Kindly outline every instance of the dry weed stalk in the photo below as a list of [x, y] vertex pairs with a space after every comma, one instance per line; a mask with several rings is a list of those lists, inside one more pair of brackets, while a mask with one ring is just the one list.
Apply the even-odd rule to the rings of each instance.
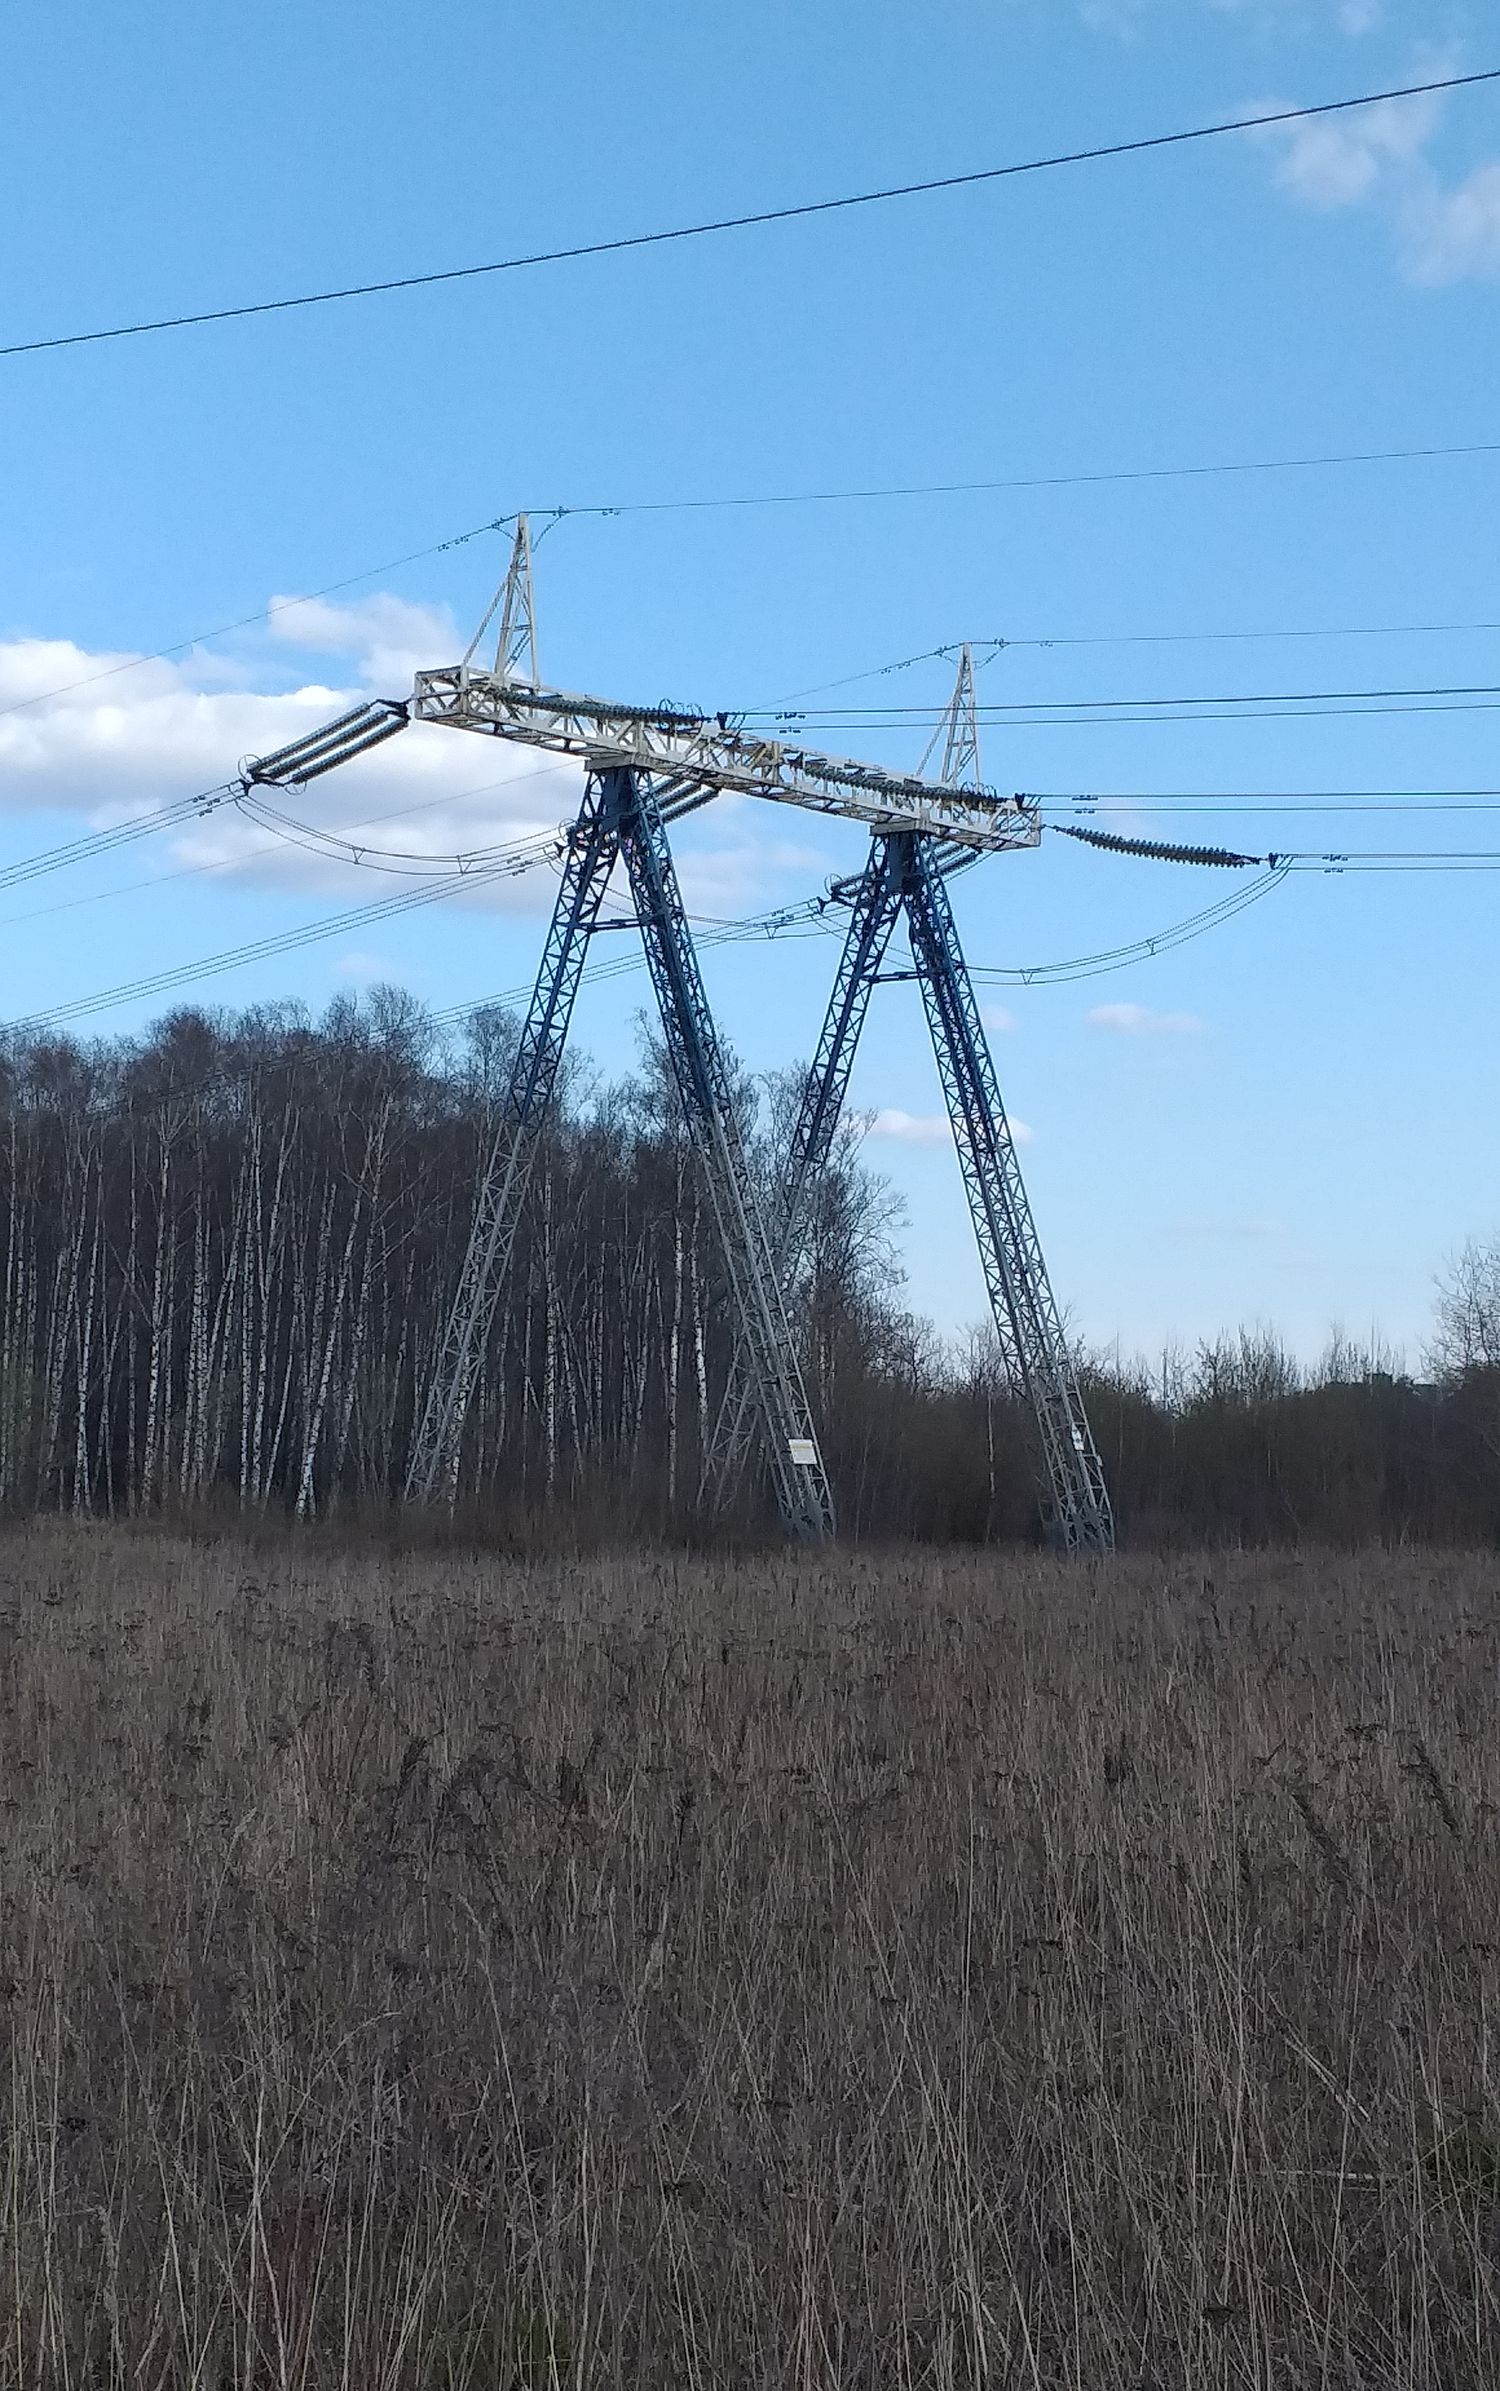
[[521, 1564], [208, 1546], [101, 1529], [28, 1527], [0, 1544], [0, 1995], [8, 2046], [0, 2207], [0, 2391], [91, 2385], [248, 2391], [667, 2386], [1339, 2386], [1448, 2391], [1500, 2384], [1500, 2135], [1487, 2039], [1496, 1976], [1499, 1598], [1493, 1562], [1215, 1560], [1210, 1610], [1200, 1567], [1128, 1562], [1102, 1573], [977, 1556]]

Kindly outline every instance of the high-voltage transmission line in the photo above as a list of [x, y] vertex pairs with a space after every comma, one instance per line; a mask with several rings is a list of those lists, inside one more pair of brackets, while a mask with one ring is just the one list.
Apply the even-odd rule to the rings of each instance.
[[[704, 1477], [721, 1498], [757, 1451], [790, 1533], [812, 1540], [832, 1533], [835, 1514], [789, 1316], [815, 1182], [831, 1151], [870, 994], [881, 970], [896, 918], [905, 913], [1005, 1361], [1035, 1423], [1044, 1516], [1050, 1537], [1064, 1549], [1106, 1551], [1114, 1541], [1109, 1501], [1066, 1348], [947, 895], [947, 877], [979, 855], [1038, 845], [1037, 806], [980, 785], [972, 660], [965, 649], [934, 775], [902, 775], [744, 730], [734, 717], [610, 703], [548, 688], [537, 671], [529, 527], [521, 518], [506, 581], [459, 665], [419, 673], [408, 703], [375, 701], [245, 769], [246, 782], [298, 787], [419, 719], [575, 756], [585, 767], [584, 799], [566, 840], [563, 874], [544, 954], [480, 1186], [459, 1284], [428, 1374], [405, 1485], [408, 1502], [452, 1501], [459, 1482], [465, 1425], [515, 1238], [530, 1170], [552, 1102], [584, 961], [616, 863], [624, 862], [687, 1130], [703, 1170], [733, 1314], [736, 1359]], [[873, 834], [864, 876], [835, 890], [850, 906], [850, 925], [831, 1006], [802, 1105], [789, 1169], [769, 1221], [763, 1217], [672, 861], [667, 826], [727, 789], [861, 821]], [[475, 663], [480, 641], [499, 614], [493, 665]]]

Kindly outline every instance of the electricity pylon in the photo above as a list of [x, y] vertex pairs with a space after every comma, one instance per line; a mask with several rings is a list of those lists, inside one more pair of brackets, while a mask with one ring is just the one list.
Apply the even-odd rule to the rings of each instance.
[[[796, 1235], [810, 1182], [824, 1165], [842, 1109], [855, 1042], [898, 912], [906, 910], [1003, 1346], [1038, 1420], [1059, 1541], [1101, 1547], [1109, 1542], [1108, 1502], [1071, 1373], [947, 901], [944, 878], [966, 860], [1039, 843], [1037, 804], [980, 784], [971, 661], [966, 651], [943, 745], [943, 778], [901, 774], [749, 731], [733, 716], [616, 703], [548, 688], [538, 677], [529, 525], [519, 518], [508, 575], [459, 665], [417, 673], [409, 701], [373, 701], [242, 770], [243, 783], [299, 787], [416, 721], [443, 724], [582, 761], [584, 800], [564, 843], [565, 867], [544, 956], [480, 1186], [459, 1283], [427, 1376], [406, 1483], [409, 1501], [453, 1500], [460, 1476], [464, 1431], [519, 1222], [527, 1181], [553, 1097], [587, 951], [615, 862], [624, 860], [687, 1128], [706, 1180], [732, 1312], [736, 1361], [719, 1476], [758, 1446], [788, 1530], [807, 1539], [832, 1533], [834, 1513], [787, 1309]], [[670, 854], [666, 826], [727, 790], [863, 822], [874, 833], [870, 863], [853, 894], [849, 940], [797, 1133], [788, 1193], [770, 1229], [762, 1216]], [[495, 616], [500, 617], [493, 669], [473, 661]]]
[[[588, 773], [541, 967], [477, 1200], [460, 1280], [430, 1376], [407, 1475], [408, 1501], [454, 1500], [460, 1471], [464, 1425], [509, 1263], [530, 1170], [553, 1097], [588, 946], [614, 866], [623, 858], [688, 1132], [702, 1167], [744, 1364], [747, 1406], [786, 1526], [797, 1537], [813, 1541], [833, 1533], [834, 1515], [811, 1412], [741, 1137], [726, 1069], [705, 993], [667, 839], [665, 812], [682, 810], [696, 791], [678, 777], [614, 763]], [[510, 685], [528, 664], [527, 687], [537, 687], [529, 531], [522, 517], [499, 606], [501, 622], [494, 679]]]
[[701, 1163], [745, 1362], [751, 1416], [786, 1526], [798, 1538], [814, 1540], [833, 1533], [834, 1515], [805, 1388], [738, 1126], [726, 1070], [704, 990], [667, 840], [659, 792], [648, 776], [618, 766], [588, 777], [546, 949], [478, 1199], [460, 1281], [433, 1368], [407, 1478], [408, 1501], [453, 1500], [458, 1482], [464, 1424], [515, 1239], [526, 1183], [553, 1095], [587, 947], [614, 864], [623, 856], [688, 1132]]
[[[844, 1109], [857, 1044], [874, 987], [885, 977], [916, 977], [920, 985], [999, 1341], [1011, 1385], [1030, 1413], [1045, 1533], [1061, 1550], [1106, 1552], [1114, 1546], [1113, 1518], [1105, 1478], [1072, 1365], [951, 907], [946, 881], [976, 855], [927, 832], [876, 830], [863, 876], [834, 888], [851, 911], [831, 999], [795, 1125], [771, 1235], [784, 1289], [790, 1294], [801, 1272], [818, 1180], [826, 1167]], [[954, 693], [923, 764], [942, 747], [942, 779], [951, 785], [977, 785], [979, 748], [972, 651], [961, 648]], [[722, 1505], [735, 1483], [749, 1446], [749, 1382], [738, 1355], [704, 1467], [707, 1492]], [[904, 910], [915, 971], [890, 974], [881, 970], [891, 936]]]

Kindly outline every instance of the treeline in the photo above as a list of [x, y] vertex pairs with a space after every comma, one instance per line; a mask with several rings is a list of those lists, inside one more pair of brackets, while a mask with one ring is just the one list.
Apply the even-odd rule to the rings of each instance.
[[[384, 989], [313, 1024], [296, 1008], [173, 1016], [145, 1039], [91, 1043], [13, 1035], [0, 1051], [0, 1505], [131, 1515], [172, 1508], [313, 1516], [387, 1509], [401, 1489], [417, 1406], [444, 1323], [517, 1030], [508, 1016], [481, 1012], [447, 1045], [410, 998]], [[523, 1535], [553, 1523], [590, 1534], [694, 1532], [700, 1456], [724, 1390], [732, 1350], [708, 1216], [662, 1058], [645, 1040], [636, 1076], [604, 1089], [571, 1068], [541, 1154], [469, 1422], [463, 1486], [477, 1525]], [[1500, 1354], [1466, 1332], [1455, 1280], [1439, 1377], [1423, 1385], [1348, 1352], [1307, 1378], [1264, 1337], [1244, 1338], [1156, 1372], [1092, 1368], [1085, 1386], [1124, 1532], [1138, 1542], [1404, 1539], [1473, 1542], [1500, 1538]], [[845, 1533], [868, 1538], [1024, 1540], [1036, 1531], [1024, 1422], [982, 1337], [956, 1358], [901, 1303], [898, 1205], [866, 1166], [851, 1126], [820, 1190], [796, 1312]], [[769, 1190], [795, 1091], [793, 1079], [740, 1093], [750, 1147]], [[1479, 1314], [1487, 1321], [1483, 1257], [1473, 1257]]]

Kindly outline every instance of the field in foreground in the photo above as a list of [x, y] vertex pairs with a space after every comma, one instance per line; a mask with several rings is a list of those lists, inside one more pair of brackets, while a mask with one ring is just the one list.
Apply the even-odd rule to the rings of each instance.
[[1073, 2385], [1080, 2391], [1214, 2385], [1500, 2385], [1500, 2088], [1491, 2077], [1500, 1938], [1500, 1564], [1448, 1559], [1125, 1561], [1103, 1570], [986, 1557], [525, 1564], [242, 1549], [59, 1526], [0, 1541], [0, 2104], [0, 2385], [400, 2387]]

